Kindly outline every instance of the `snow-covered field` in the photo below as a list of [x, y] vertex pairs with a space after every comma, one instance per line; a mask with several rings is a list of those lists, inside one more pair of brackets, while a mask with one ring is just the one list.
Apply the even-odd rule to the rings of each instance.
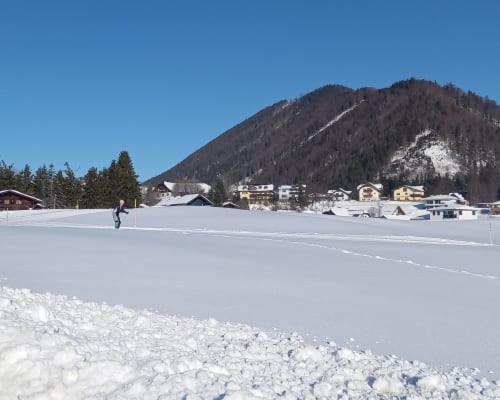
[[5, 399], [218, 399], [235, 400], [280, 398], [287, 399], [338, 398], [345, 399], [388, 398], [449, 398], [466, 399], [483, 398], [496, 399], [500, 397], [500, 385], [472, 377], [467, 371], [454, 370], [444, 374], [419, 362], [404, 361], [392, 356], [376, 356], [369, 352], [354, 351], [331, 344], [316, 346], [306, 345], [297, 334], [267, 334], [249, 326], [158, 315], [145, 311], [137, 312], [126, 307], [83, 302], [62, 296], [32, 294], [27, 290], [0, 289], [0, 398]]
[[[498, 387], [479, 378], [497, 379], [500, 375], [500, 220], [488, 220], [453, 222], [395, 221], [284, 213], [252, 212], [201, 207], [173, 207], [132, 210], [119, 231], [112, 229], [110, 211], [94, 212], [76, 211], [11, 214], [8, 221], [0, 213], [0, 278], [3, 286], [74, 296], [86, 301], [126, 306], [140, 311], [70, 300], [52, 295], [40, 295], [4, 288], [0, 293], [0, 398], [15, 398], [16, 390], [61, 398], [93, 397], [146, 398], [143, 392], [167, 393], [173, 398], [182, 398], [182, 393], [196, 393], [203, 398], [228, 398], [232, 391], [269, 399], [285, 391], [291, 398], [336, 397], [339, 390], [347, 398], [364, 398], [385, 392], [410, 398], [428, 398], [432, 389], [438, 398], [467, 398], [464, 392], [479, 393], [479, 398], [499, 398]], [[373, 355], [359, 350], [368, 348], [375, 354], [395, 354], [399, 357]], [[494, 246], [488, 245], [491, 222]], [[304, 336], [305, 346], [292, 331]], [[420, 360], [431, 366], [403, 361]], [[346, 349], [326, 344], [333, 341]]]

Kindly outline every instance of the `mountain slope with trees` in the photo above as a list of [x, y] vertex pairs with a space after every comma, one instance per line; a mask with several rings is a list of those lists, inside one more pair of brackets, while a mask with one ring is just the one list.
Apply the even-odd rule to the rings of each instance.
[[465, 92], [450, 84], [441, 86], [433, 82], [411, 79], [382, 89], [366, 88], [355, 90], [341, 86], [325, 86], [293, 101], [282, 101], [264, 109], [221, 135], [169, 170], [149, 180], [144, 184], [153, 185], [163, 180], [180, 181], [188, 180], [214, 182], [221, 178], [226, 186], [244, 182], [272, 182], [276, 184], [306, 183], [311, 190], [323, 191], [335, 187], [354, 188], [358, 183], [370, 180], [381, 180], [388, 192], [399, 183], [424, 184], [429, 192], [467, 191], [471, 200], [493, 200], [500, 197], [500, 108], [495, 102], [470, 92]]

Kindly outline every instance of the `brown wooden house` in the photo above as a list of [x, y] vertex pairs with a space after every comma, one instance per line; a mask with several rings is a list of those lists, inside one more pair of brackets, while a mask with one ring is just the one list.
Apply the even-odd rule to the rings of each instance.
[[0, 191], [0, 210], [27, 210], [32, 209], [43, 208], [42, 200], [30, 195], [14, 190], [9, 189]]

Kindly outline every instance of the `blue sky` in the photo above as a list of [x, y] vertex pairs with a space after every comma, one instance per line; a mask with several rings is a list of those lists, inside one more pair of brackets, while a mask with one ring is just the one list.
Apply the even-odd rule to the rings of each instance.
[[0, 158], [19, 167], [28, 162], [34, 166], [51, 162], [61, 168], [66, 160], [83, 175], [91, 164], [102, 168], [124, 148], [131, 153], [137, 171], [143, 180], [164, 171], [216, 136], [262, 108], [284, 98], [293, 98], [330, 82], [357, 88], [364, 86], [383, 87], [412, 76], [456, 85], [500, 102], [500, 3], [496, 1], [224, 1], [120, 1], [102, 0], [70, 1], [25, 1], [3, 0], [0, 6]]

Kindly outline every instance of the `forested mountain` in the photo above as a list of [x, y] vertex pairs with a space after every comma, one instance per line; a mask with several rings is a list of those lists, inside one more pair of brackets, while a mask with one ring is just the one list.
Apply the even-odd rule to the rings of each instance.
[[189, 180], [213, 182], [220, 177], [227, 186], [241, 182], [306, 183], [311, 190], [324, 190], [334, 187], [352, 188], [362, 181], [381, 180], [385, 185], [387, 193], [398, 183], [424, 184], [428, 192], [467, 191], [471, 200], [492, 200], [500, 198], [500, 108], [495, 102], [470, 92], [465, 92], [452, 85], [441, 86], [433, 82], [411, 79], [382, 89], [366, 88], [355, 90], [341, 86], [325, 86], [295, 100], [279, 102], [259, 112], [221, 135], [169, 170], [144, 183], [149, 185], [165, 180], [178, 181]]

